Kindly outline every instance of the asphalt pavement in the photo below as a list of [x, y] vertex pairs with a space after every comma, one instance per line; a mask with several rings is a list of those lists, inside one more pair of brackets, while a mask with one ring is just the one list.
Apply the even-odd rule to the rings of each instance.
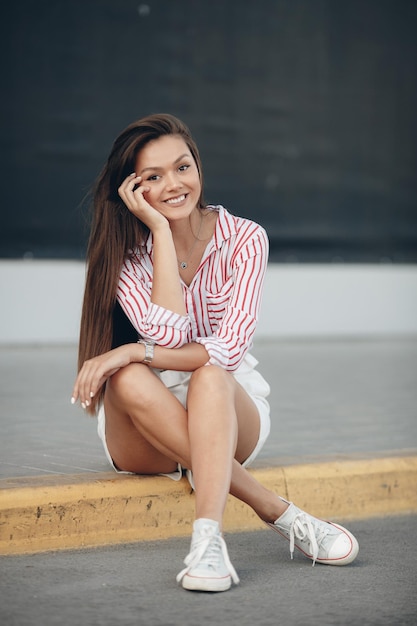
[[224, 593], [212, 594], [185, 591], [176, 584], [175, 577], [182, 567], [182, 560], [188, 552], [189, 540], [185, 538], [108, 547], [97, 549], [1, 558], [0, 589], [0, 623], [4, 626], [66, 626], [77, 624], [81, 626], [224, 626], [228, 624], [241, 626], [415, 626], [417, 619], [417, 565], [415, 560], [417, 516], [399, 516], [352, 522], [349, 527], [359, 539], [361, 549], [355, 563], [344, 567], [314, 565], [298, 553], [290, 560], [287, 541], [269, 530], [226, 535], [229, 554], [241, 580], [239, 585]]

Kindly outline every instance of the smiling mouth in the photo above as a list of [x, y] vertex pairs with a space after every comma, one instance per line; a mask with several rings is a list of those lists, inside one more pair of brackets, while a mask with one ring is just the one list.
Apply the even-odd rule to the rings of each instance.
[[165, 204], [166, 203], [173, 205], [178, 204], [182, 202], [186, 199], [186, 195], [188, 194], [182, 194], [182, 195], [172, 198], [165, 200]]

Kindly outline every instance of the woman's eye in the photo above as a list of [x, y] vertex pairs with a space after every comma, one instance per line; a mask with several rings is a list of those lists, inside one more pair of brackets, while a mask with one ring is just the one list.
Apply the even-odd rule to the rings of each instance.
[[190, 166], [191, 165], [185, 164], [184, 164], [179, 167], [179, 171], [186, 171]]
[[147, 181], [155, 181], [159, 179], [159, 175], [155, 175], [157, 174], [153, 175], [152, 175], [147, 178]]

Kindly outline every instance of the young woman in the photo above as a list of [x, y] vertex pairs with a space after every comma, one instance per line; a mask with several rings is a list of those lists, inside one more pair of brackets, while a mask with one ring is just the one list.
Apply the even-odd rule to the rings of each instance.
[[257, 362], [249, 353], [256, 326], [268, 254], [268, 240], [264, 229], [250, 220], [234, 216], [221, 206], [206, 205], [203, 199], [203, 179], [199, 153], [186, 125], [169, 114], [149, 115], [127, 127], [116, 140], [94, 191], [94, 212], [87, 256], [88, 266], [80, 332], [79, 371], [72, 393], [72, 404], [79, 400], [83, 408], [98, 415], [98, 429], [108, 459], [115, 470], [140, 474], [165, 474], [178, 479], [184, 469], [195, 491], [195, 516], [190, 552], [177, 579], [186, 590], [223, 591], [240, 581], [229, 559], [222, 533], [222, 519], [229, 492], [247, 504], [272, 528], [315, 562], [337, 565], [351, 563], [359, 552], [356, 539], [343, 527], [314, 518], [260, 485], [245, 468], [254, 460], [270, 432], [268, 385], [255, 369]]

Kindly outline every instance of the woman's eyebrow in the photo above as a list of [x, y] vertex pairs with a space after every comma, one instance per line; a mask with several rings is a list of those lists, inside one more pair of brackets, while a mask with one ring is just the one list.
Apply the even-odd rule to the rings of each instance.
[[[164, 169], [162, 167], [158, 166], [150, 166], [140, 170], [142, 171], [138, 174], [141, 175], [147, 171], [152, 171]], [[191, 159], [191, 155], [189, 153], [185, 153], [181, 155], [173, 162], [174, 166], [176, 164], [186, 157]]]

